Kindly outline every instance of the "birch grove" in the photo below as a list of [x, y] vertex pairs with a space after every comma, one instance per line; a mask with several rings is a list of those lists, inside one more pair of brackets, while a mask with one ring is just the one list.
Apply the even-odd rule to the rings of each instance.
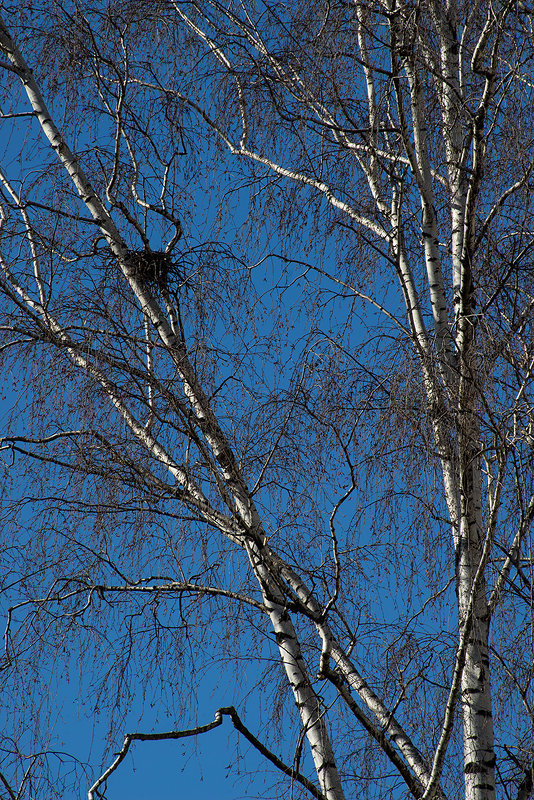
[[[0, 768], [1, 798], [116, 797], [113, 783], [145, 741], [207, 739], [214, 727], [229, 726], [236, 796], [468, 800], [527, 800], [534, 792], [533, 602], [534, 432], [534, 11], [518, 0], [330, 0], [284, 4], [270, 0], [121, 0], [2, 3], [0, 46], [2, 153], [0, 165], [0, 321], [4, 392], [1, 444], [3, 478], [2, 555], [4, 714]], [[55, 698], [76, 683], [76, 702], [93, 724], [91, 760], [60, 747]], [[215, 663], [228, 697], [207, 719], [198, 713]], [[264, 791], [247, 762], [253, 752], [269, 785]], [[180, 796], [179, 779], [167, 796]]]

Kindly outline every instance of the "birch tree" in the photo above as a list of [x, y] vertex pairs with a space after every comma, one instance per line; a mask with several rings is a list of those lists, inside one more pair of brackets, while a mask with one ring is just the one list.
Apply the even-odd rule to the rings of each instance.
[[[3, 126], [1, 276], [4, 375], [13, 398], [1, 432], [5, 479], [5, 692], [9, 699], [0, 777], [6, 798], [48, 797], [47, 780], [94, 799], [114, 797], [113, 780], [142, 741], [204, 737], [223, 723], [265, 762], [277, 797], [527, 799], [533, 792], [532, 603], [533, 441], [533, 20], [531, 7], [519, 2], [434, 0], [302, 3], [126, 0], [109, 4], [48, 2], [7, 4], [0, 27]], [[108, 747], [97, 732], [92, 764], [54, 768], [53, 700], [45, 702], [38, 683], [44, 673], [59, 678], [72, 667], [81, 658], [80, 702], [108, 719]], [[197, 718], [194, 679], [214, 662], [252, 669], [254, 691], [239, 682], [209, 720]], [[150, 700], [169, 712], [174, 727], [129, 727], [133, 704], [143, 725]], [[250, 702], [257, 702], [262, 722], [246, 720]]]

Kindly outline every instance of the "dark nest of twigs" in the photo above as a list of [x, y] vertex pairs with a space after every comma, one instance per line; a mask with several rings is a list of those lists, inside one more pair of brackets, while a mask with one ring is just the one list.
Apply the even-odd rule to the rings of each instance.
[[130, 251], [125, 259], [128, 267], [131, 268], [136, 278], [148, 287], [156, 290], [166, 289], [168, 285], [170, 277], [177, 271], [170, 258], [169, 254], [163, 251], [154, 251], [142, 250], [140, 251]]

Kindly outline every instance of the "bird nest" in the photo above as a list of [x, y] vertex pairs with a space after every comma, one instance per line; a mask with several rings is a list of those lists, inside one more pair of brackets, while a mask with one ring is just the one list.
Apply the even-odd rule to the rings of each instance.
[[172, 267], [169, 255], [163, 251], [153, 251], [143, 250], [141, 251], [130, 251], [127, 256], [126, 261], [128, 267], [132, 270], [135, 277], [148, 287], [159, 289], [167, 288], [169, 273]]

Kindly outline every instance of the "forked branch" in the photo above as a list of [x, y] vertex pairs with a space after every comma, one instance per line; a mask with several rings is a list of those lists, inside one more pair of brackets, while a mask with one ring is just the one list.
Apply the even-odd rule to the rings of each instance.
[[88, 794], [88, 800], [96, 800], [104, 797], [100, 789], [125, 759], [132, 743], [136, 741], [151, 741], [176, 740], [206, 733], [222, 725], [224, 715], [230, 717], [235, 729], [262, 755], [284, 774], [301, 784], [311, 795], [319, 800], [326, 800], [325, 796], [317, 789], [315, 785], [301, 773], [283, 762], [258, 739], [252, 733], [243, 723], [233, 706], [217, 708], [214, 720], [207, 724], [180, 731], [173, 731], [157, 733], [131, 733], [125, 735], [123, 746], [112, 763], [89, 789]]

